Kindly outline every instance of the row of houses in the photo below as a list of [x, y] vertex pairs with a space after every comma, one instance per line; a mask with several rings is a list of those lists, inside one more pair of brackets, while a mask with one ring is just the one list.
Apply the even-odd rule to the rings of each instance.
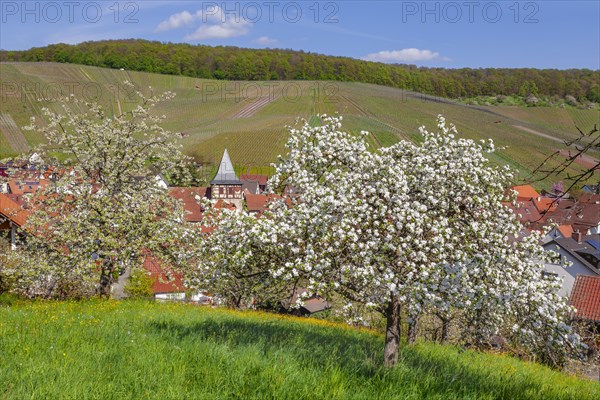
[[512, 187], [517, 193], [516, 204], [512, 208], [527, 231], [551, 228], [543, 240], [542, 246], [547, 250], [556, 252], [559, 256], [555, 262], [545, 264], [544, 269], [546, 274], [561, 277], [562, 285], [559, 293], [564, 296], [568, 296], [572, 305], [576, 308], [578, 317], [600, 323], [600, 195], [586, 191], [576, 199], [547, 194], [541, 194], [529, 185]]
[[[528, 184], [511, 188], [517, 192], [516, 204], [510, 205], [526, 230], [540, 230], [553, 225], [543, 242], [544, 249], [556, 251], [560, 256], [555, 263], [545, 264], [545, 273], [561, 277], [564, 282], [560, 293], [571, 298], [573, 302], [597, 304], [595, 319], [600, 322], [600, 290], [593, 290], [600, 285], [600, 268], [600, 195], [587, 193], [574, 200], [540, 193]], [[203, 187], [169, 187], [167, 181], [160, 175], [156, 176], [157, 184], [168, 189], [169, 195], [181, 201], [184, 208], [186, 222], [199, 223], [203, 220], [203, 211], [198, 200], [204, 198], [216, 200], [214, 207], [220, 209], [227, 208], [258, 215], [262, 214], [271, 201], [280, 196], [265, 193], [269, 177], [265, 175], [243, 174], [238, 177], [226, 148], [217, 171], [209, 186]], [[54, 168], [25, 163], [17, 168], [0, 188], [0, 229], [9, 231], [11, 243], [15, 245], [18, 228], [25, 224], [28, 214], [28, 200], [38, 189], [47, 185], [55, 173]], [[178, 278], [165, 284], [164, 271], [154, 258], [148, 256], [143, 265], [154, 279], [153, 290], [157, 298], [183, 298], [185, 291], [184, 283]], [[7, 175], [5, 166], [0, 166], [0, 174]], [[319, 306], [326, 308], [324, 300]]]
[[[247, 174], [237, 175], [227, 149], [225, 149], [216, 174], [207, 187], [171, 187], [162, 175], [156, 175], [157, 185], [166, 188], [170, 196], [181, 201], [185, 214], [185, 220], [190, 223], [201, 223], [203, 219], [203, 210], [198, 200], [204, 198], [214, 200], [213, 208], [236, 210], [258, 215], [262, 214], [271, 200], [280, 197], [272, 194], [266, 194], [268, 176], [260, 174]], [[21, 165], [0, 166], [0, 172], [8, 179], [0, 188], [0, 228], [9, 232], [11, 242], [15, 245], [19, 230], [26, 222], [29, 214], [28, 201], [38, 189], [47, 186], [55, 174], [54, 168], [25, 163]], [[156, 299], [165, 300], [188, 300], [198, 302], [210, 302], [210, 296], [200, 293], [193, 294], [190, 298], [186, 298], [189, 294], [180, 276], [168, 272], [155, 257], [149, 254], [144, 257], [143, 266], [152, 279], [152, 290]], [[329, 308], [329, 303], [317, 296], [312, 296], [297, 312], [303, 315], [311, 314]], [[113, 288], [117, 296], [121, 295], [129, 274], [123, 274]], [[284, 302], [281, 306], [289, 308], [289, 304]], [[10, 177], [6, 171], [11, 170]]]

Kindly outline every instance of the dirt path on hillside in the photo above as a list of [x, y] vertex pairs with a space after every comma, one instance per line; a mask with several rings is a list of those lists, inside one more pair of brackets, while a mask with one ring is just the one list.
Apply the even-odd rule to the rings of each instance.
[[13, 119], [9, 114], [4, 113], [0, 113], [0, 130], [13, 150], [19, 154], [28, 152], [30, 148], [25, 137]]
[[[374, 118], [373, 114], [359, 105], [358, 103], [346, 96], [339, 96], [341, 97], [348, 103], [353, 107], [355, 108], [359, 116], [360, 116], [366, 117], [375, 119]], [[381, 148], [382, 144], [375, 134], [372, 132], [369, 133], [379, 148]]]
[[264, 97], [252, 102], [232, 116], [232, 119], [247, 118], [251, 117], [257, 112], [264, 107], [279, 98], [279, 95], [271, 96]]
[[[596, 168], [600, 160], [584, 154], [579, 156], [575, 160], [575, 162], [587, 169]], [[559, 154], [566, 158], [573, 156], [572, 151], [568, 150], [560, 150]], [[593, 172], [600, 173], [600, 169], [597, 169]]]
[[[597, 166], [600, 160], [585, 154], [576, 157], [575, 162], [585, 168], [589, 169], [593, 168]], [[518, 125], [512, 125], [516, 128], [543, 138], [554, 141], [560, 143], [564, 145], [565, 141], [561, 139], [539, 132], [530, 128], [525, 127]], [[572, 150], [564, 149], [558, 150], [560, 155], [566, 158], [570, 157], [575, 154]], [[594, 173], [600, 173], [600, 169], [596, 169]]]
[[483, 112], [501, 118], [503, 122], [509, 123], [514, 127], [518, 129], [534, 135], [560, 143], [564, 144], [564, 140], [556, 137], [524, 126], [519, 124], [524, 122], [524, 121], [499, 113], [482, 106], [467, 105], [454, 100], [423, 94], [411, 92], [407, 92], [407, 97], [409, 97], [426, 101], [453, 105]]
[[424, 94], [415, 92], [405, 91], [407, 98], [411, 98], [423, 101], [446, 104], [452, 105], [479, 111], [499, 117], [505, 120], [509, 120], [518, 121], [500, 113], [493, 111], [483, 106], [470, 105], [451, 99]]
[[[359, 115], [365, 117], [374, 121], [386, 127], [392, 131], [403, 136], [403, 137], [408, 138], [405, 132], [400, 129], [385, 122], [379, 119], [371, 112], [360, 105], [354, 100], [346, 96], [340, 96], [348, 103], [354, 107], [357, 111]], [[380, 141], [372, 131], [370, 133], [372, 137], [379, 147], [383, 147]]]
[[[600, 161], [593, 157], [585, 154], [578, 156], [575, 162], [585, 168], [590, 169], [596, 167]], [[513, 125], [514, 127], [532, 134], [560, 143], [564, 145], [565, 141], [561, 139], [539, 132], [535, 130], [518, 125]], [[560, 155], [566, 158], [571, 157], [572, 153], [574, 156], [573, 150], [564, 149], [558, 150]], [[596, 169], [595, 173], [600, 173], [600, 169]]]
[[535, 130], [530, 128], [525, 127], [520, 125], [513, 125], [513, 128], [514, 127], [521, 130], [549, 140], [564, 144], [564, 140]]

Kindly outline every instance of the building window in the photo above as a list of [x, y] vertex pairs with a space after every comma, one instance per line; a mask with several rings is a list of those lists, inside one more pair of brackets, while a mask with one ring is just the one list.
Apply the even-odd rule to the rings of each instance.
[[548, 277], [552, 277], [557, 278], [560, 276], [556, 273], [545, 271], [543, 271], [542, 274], [543, 277], [547, 278]]

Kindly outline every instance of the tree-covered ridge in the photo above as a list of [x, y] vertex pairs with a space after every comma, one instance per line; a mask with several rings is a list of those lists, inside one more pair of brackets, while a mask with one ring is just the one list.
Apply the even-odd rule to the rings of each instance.
[[165, 43], [153, 41], [130, 39], [86, 42], [75, 45], [57, 44], [21, 51], [0, 50], [0, 61], [48, 61], [80, 64], [212, 79], [245, 80], [331, 80], [370, 83], [400, 88], [451, 98], [504, 95], [559, 97], [572, 96], [581, 101], [600, 102], [600, 70], [576, 69], [567, 70], [518, 68], [451, 69], [418, 67], [413, 65], [388, 64], [364, 61], [345, 57], [330, 56], [286, 49], [254, 49], [231, 47]]

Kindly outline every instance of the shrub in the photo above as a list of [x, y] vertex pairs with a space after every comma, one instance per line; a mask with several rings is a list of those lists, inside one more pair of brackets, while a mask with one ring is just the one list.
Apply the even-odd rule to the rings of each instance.
[[568, 96], [565, 96], [565, 100], [569, 105], [576, 106], [578, 105], [578, 103], [574, 96], [570, 95], [566, 95]]
[[4, 293], [9, 291], [13, 285], [14, 279], [12, 272], [16, 270], [16, 262], [9, 258], [10, 247], [10, 243], [7, 238], [0, 235], [0, 294]]
[[128, 281], [127, 285], [125, 287], [125, 291], [128, 296], [134, 298], [148, 298], [153, 296], [152, 286], [153, 282], [152, 278], [142, 269], [135, 269], [131, 274]]

